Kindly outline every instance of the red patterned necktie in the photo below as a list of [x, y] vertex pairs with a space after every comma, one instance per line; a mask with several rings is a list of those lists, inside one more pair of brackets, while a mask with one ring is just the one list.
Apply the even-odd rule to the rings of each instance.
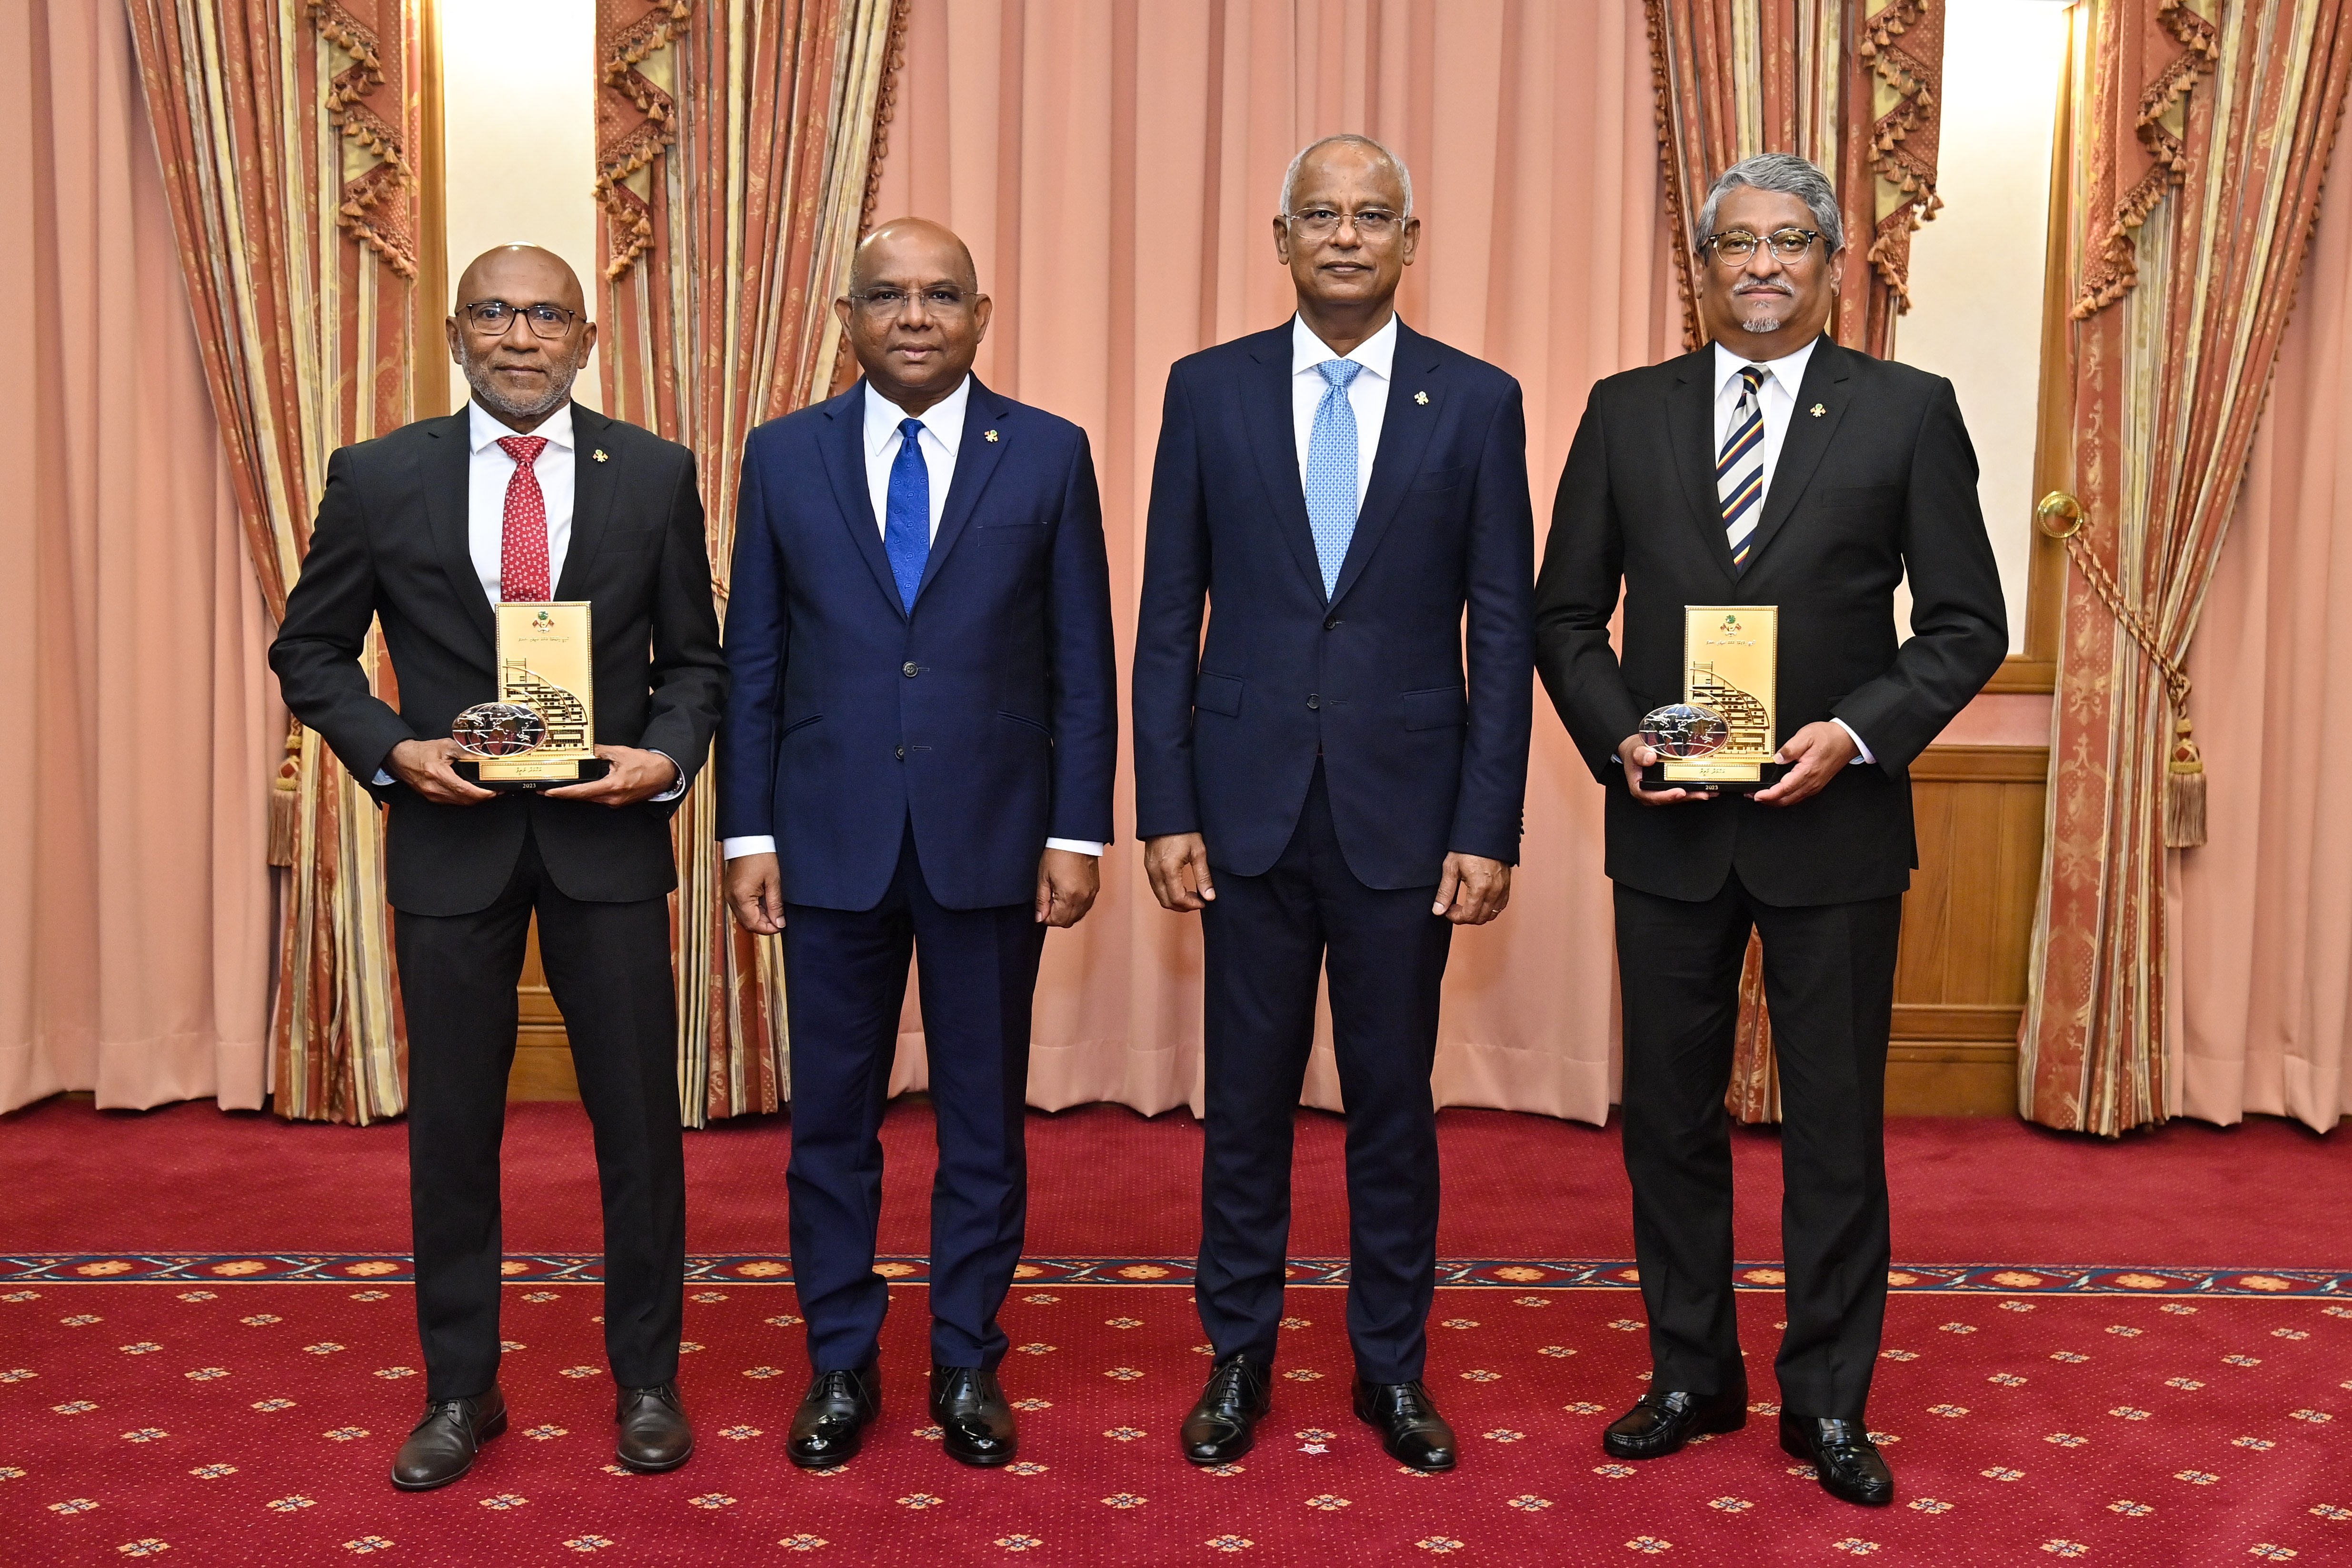
[[517, 464], [505, 496], [499, 584], [501, 599], [510, 602], [545, 602], [551, 598], [547, 510], [545, 499], [534, 468], [535, 459], [550, 443], [545, 437], [507, 437], [497, 442]]

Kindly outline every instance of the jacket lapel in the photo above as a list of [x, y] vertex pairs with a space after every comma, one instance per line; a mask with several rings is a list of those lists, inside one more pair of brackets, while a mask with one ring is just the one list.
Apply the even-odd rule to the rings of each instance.
[[1713, 373], [1716, 353], [1711, 343], [1683, 358], [1678, 367], [1675, 385], [1668, 392], [1666, 425], [1671, 447], [1693, 521], [1700, 530], [1703, 544], [1727, 581], [1736, 582], [1739, 574], [1732, 558], [1715, 479], [1716, 452]]
[[932, 540], [917, 593], [917, 603], [940, 572], [944, 562], [974, 513], [980, 497], [994, 472], [1011, 437], [999, 428], [1013, 412], [1016, 405], [991, 392], [973, 375], [954, 471], [936, 537]]
[[484, 592], [471, 555], [469, 534], [469, 472], [471, 454], [468, 409], [463, 406], [454, 415], [431, 422], [423, 484], [429, 529], [435, 550], [467, 623], [475, 628], [482, 639], [486, 665], [495, 643], [495, 623], [490, 603]]
[[[553, 590], [556, 600], [580, 600], [589, 595], [583, 590], [607, 531], [618, 486], [619, 454], [603, 443], [613, 421], [596, 411], [572, 405], [574, 467], [573, 515], [563, 570]], [[595, 460], [598, 452], [605, 453], [605, 461]]]
[[823, 407], [835, 426], [819, 444], [823, 460], [842, 518], [893, 612], [904, 617], [906, 612], [883, 543], [881, 521], [875, 517], [866, 475], [863, 432], [866, 387], [863, 379]]
[[[1335, 605], [1349, 593], [1394, 517], [1412, 481], [1419, 474], [1444, 402], [1444, 387], [1435, 378], [1442, 361], [1430, 342], [1401, 322], [1380, 442], [1361, 507], [1330, 601]], [[1428, 402], [1414, 402], [1415, 393], [1430, 392]]]
[[1847, 384], [1853, 369], [1846, 351], [1825, 337], [1818, 342], [1797, 395], [1777, 462], [1768, 487], [1764, 510], [1753, 537], [1748, 570], [1753, 573], [1764, 549], [1790, 516], [1836, 434], [1847, 404]]
[[1247, 438], [1272, 504], [1275, 525], [1287, 543], [1297, 564], [1320, 596], [1322, 579], [1298, 467], [1291, 395], [1292, 325], [1287, 321], [1282, 327], [1259, 334], [1247, 350], [1256, 367], [1242, 387], [1242, 417]]

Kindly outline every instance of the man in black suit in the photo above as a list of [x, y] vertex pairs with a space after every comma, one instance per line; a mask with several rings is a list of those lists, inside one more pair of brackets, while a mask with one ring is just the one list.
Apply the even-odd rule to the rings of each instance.
[[[1892, 1501], [1893, 1478], [1867, 1433], [1864, 1414], [1884, 1317], [1889, 1242], [1881, 1121], [1901, 900], [1916, 859], [1906, 767], [1997, 669], [2008, 643], [2001, 592], [1977, 498], [1977, 463], [1948, 382], [1837, 346], [1823, 336], [1844, 258], [1837, 197], [1814, 164], [1769, 153], [1727, 170], [1707, 196], [1697, 231], [1700, 312], [1714, 343], [1665, 363], [1606, 378], [1594, 386], [1563, 473], [1537, 597], [1538, 668], [1572, 739], [1603, 785], [1622, 996], [1624, 1146], [1654, 1370], [1650, 1389], [1603, 1439], [1612, 1456], [1648, 1459], [1745, 1423], [1748, 1392], [1734, 1317], [1727, 1087], [1743, 956], [1751, 928], [1760, 932], [1783, 1097], [1787, 1326], [1778, 1360], [1782, 1447], [1811, 1463], [1832, 1495], [1870, 1505]], [[1683, 698], [1685, 605], [1779, 605], [1779, 781], [1751, 796], [1642, 787], [1643, 713]], [[1913, 637], [1896, 646], [1893, 594], [1908, 574]], [[1622, 654], [1609, 636], [1622, 584]]]
[[[474, 392], [469, 407], [334, 453], [310, 552], [270, 657], [288, 705], [389, 808], [387, 879], [408, 1034], [411, 1194], [426, 1411], [394, 1461], [394, 1484], [414, 1491], [456, 1480], [508, 1420], [498, 1382], [501, 1247], [499, 1154], [527, 931], [536, 912], [549, 986], [563, 1012], [583, 1101], [593, 1121], [604, 1211], [606, 1350], [617, 1385], [618, 1458], [637, 1471], [677, 1468], [693, 1443], [675, 1385], [682, 1298], [684, 1199], [667, 900], [676, 879], [667, 818], [710, 741], [726, 688], [693, 459], [688, 449], [570, 403], [570, 389], [595, 339], [577, 279], [559, 258], [532, 247], [507, 247], [478, 258], [460, 280], [447, 340]], [[450, 728], [460, 710], [495, 697], [493, 601], [586, 601], [593, 605], [596, 778], [537, 792], [495, 793], [460, 776]], [[398, 710], [376, 698], [356, 658], [379, 617], [398, 685]]]
[[1318, 976], [1328, 972], [1338, 1067], [1347, 1110], [1355, 1410], [1400, 1462], [1428, 1472], [1454, 1468], [1457, 1445], [1423, 1384], [1440, 1194], [1431, 1076], [1451, 931], [1494, 920], [1506, 906], [1518, 847], [1529, 737], [1532, 538], [1520, 389], [1506, 373], [1403, 327], [1393, 301], [1420, 229], [1404, 165], [1370, 138], [1342, 135], [1310, 144], [1290, 165], [1273, 237], [1297, 294], [1292, 321], [1181, 360], [1171, 369], [1154, 473], [1133, 677], [1138, 808], [1149, 879], [1165, 909], [1202, 912], [1205, 954], [1203, 1230], [1195, 1298], [1216, 1358], [1207, 1386], [1179, 1433], [1185, 1458], [1210, 1466], [1246, 1453], [1268, 1403], [1286, 1275], [1293, 1122], [1314, 1033]]

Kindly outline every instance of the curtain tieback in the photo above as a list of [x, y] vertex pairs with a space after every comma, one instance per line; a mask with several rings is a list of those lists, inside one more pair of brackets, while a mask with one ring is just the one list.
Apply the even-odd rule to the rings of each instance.
[[2044, 496], [2035, 510], [2042, 531], [2063, 543], [2070, 558], [2119, 624], [2126, 630], [2162, 674], [2174, 714], [2173, 735], [2168, 750], [2164, 804], [2164, 842], [2167, 848], [2197, 848], [2206, 844], [2206, 784], [2200, 750], [2195, 742], [2188, 707], [2191, 680], [2177, 659], [2163, 649], [2155, 626], [2142, 610], [2126, 602], [2120, 588], [2081, 536], [2087, 514], [2077, 498], [2060, 489]]
[[289, 721], [283, 753], [273, 780], [268, 810], [267, 863], [274, 868], [294, 866], [304, 729], [299, 720]]

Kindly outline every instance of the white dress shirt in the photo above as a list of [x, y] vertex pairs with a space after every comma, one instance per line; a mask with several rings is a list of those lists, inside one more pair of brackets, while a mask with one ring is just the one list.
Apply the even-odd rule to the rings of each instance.
[[[1719, 452], [1729, 435], [1742, 390], [1738, 372], [1752, 363], [1768, 372], [1759, 389], [1759, 403], [1763, 423], [1762, 458], [1763, 492], [1758, 497], [1757, 510], [1759, 519], [1767, 500], [1806, 368], [1819, 339], [1810, 340], [1796, 352], [1775, 361], [1759, 361], [1739, 357], [1720, 340], [1715, 342], [1715, 451]], [[1876, 761], [1867, 744], [1843, 719], [1832, 718], [1853, 740], [1859, 753], [1853, 761], [1855, 765]]]
[[[969, 374], [954, 391], [919, 416], [911, 416], [879, 394], [869, 382], [866, 387], [863, 437], [869, 495], [877, 526], [887, 541], [888, 492], [891, 471], [902, 445], [901, 421], [915, 416], [922, 426], [916, 439], [929, 476], [929, 534], [936, 541], [957, 463], [972, 384]], [[730, 860], [745, 855], [777, 852], [772, 834], [729, 837], [722, 841], [722, 858]], [[1106, 847], [1103, 843], [1048, 837], [1045, 847], [1100, 858]]]
[[1347, 389], [1358, 430], [1358, 503], [1360, 508], [1376, 457], [1391, 387], [1393, 360], [1399, 334], [1398, 320], [1394, 315], [1375, 333], [1346, 355], [1337, 354], [1312, 331], [1300, 317], [1294, 317], [1292, 390], [1295, 441], [1303, 488], [1306, 479], [1315, 414], [1329, 384], [1317, 367], [1337, 357], [1353, 360], [1363, 367]]
[[[470, 455], [467, 485], [468, 553], [486, 598], [494, 605], [500, 601], [506, 497], [519, 464], [498, 442], [522, 434], [505, 426], [476, 402], [467, 405]], [[572, 404], [567, 400], [529, 435], [548, 439], [532, 466], [544, 499], [548, 533], [549, 591], [551, 596], [561, 581], [571, 539], [575, 493], [576, 456]], [[682, 766], [656, 751], [677, 770], [677, 783], [651, 799], [664, 803], [683, 794], [688, 782]], [[380, 768], [373, 781], [379, 787], [394, 783], [390, 771]]]

